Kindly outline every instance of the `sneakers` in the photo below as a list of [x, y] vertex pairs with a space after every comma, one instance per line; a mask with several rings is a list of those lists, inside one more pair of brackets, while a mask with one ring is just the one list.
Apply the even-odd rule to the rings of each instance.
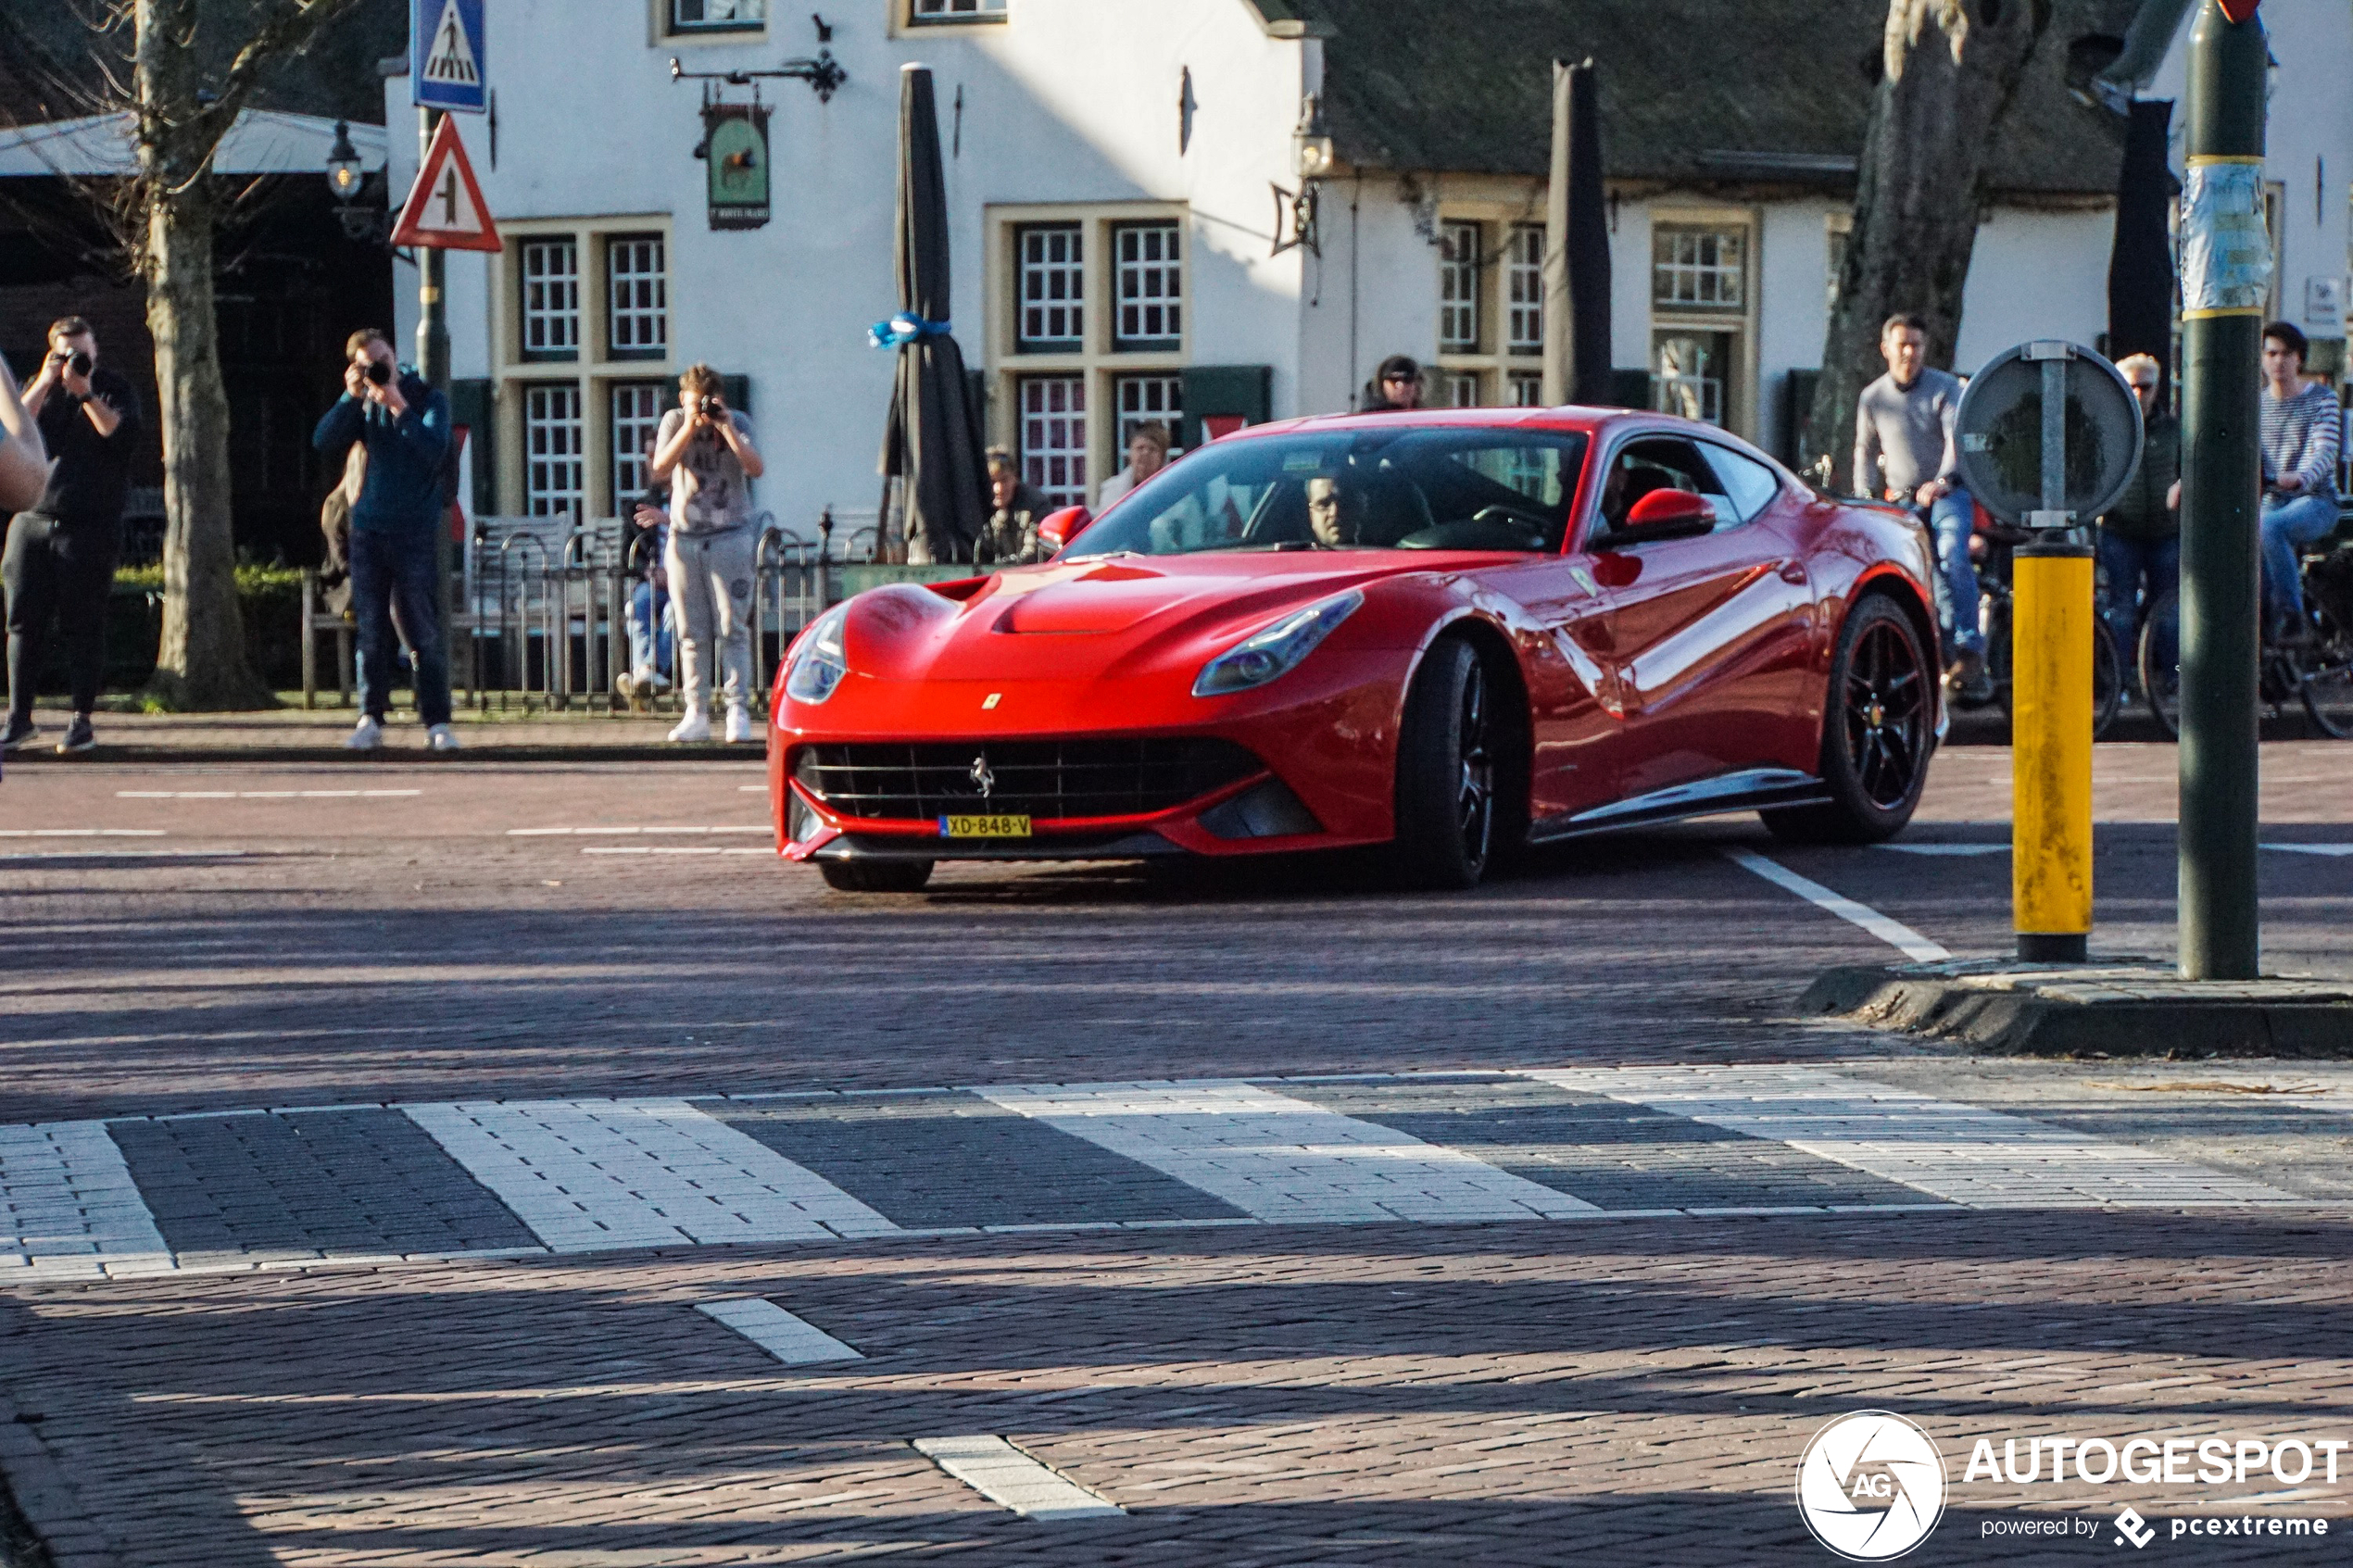
[[383, 746], [383, 733], [381, 721], [373, 715], [363, 715], [345, 743], [346, 747], [357, 751], [374, 751]]
[[712, 737], [712, 729], [708, 712], [698, 707], [688, 711], [679, 724], [669, 734], [668, 738], [672, 743], [689, 744], [709, 742]]
[[641, 672], [633, 671], [622, 673], [614, 678], [614, 687], [616, 694], [625, 701], [635, 703], [641, 689], [650, 691], [649, 681]]
[[68, 755], [91, 751], [96, 747], [96, 743], [91, 717], [87, 714], [76, 713], [71, 719], [65, 735], [56, 748], [58, 755]]
[[0, 749], [14, 750], [27, 746], [39, 737], [40, 730], [28, 719], [17, 719], [11, 718], [4, 734], [0, 734]]
[[741, 707], [731, 707], [727, 712], [725, 721], [725, 740], [730, 745], [752, 742], [758, 738], [758, 734], [749, 711]]
[[1982, 704], [1992, 700], [1993, 692], [1982, 653], [1975, 648], [1962, 648], [1947, 668], [1945, 679], [1948, 689], [1964, 703]]
[[428, 734], [428, 746], [430, 750], [436, 753], [451, 753], [459, 749], [459, 739], [452, 725], [446, 722], [430, 727]]

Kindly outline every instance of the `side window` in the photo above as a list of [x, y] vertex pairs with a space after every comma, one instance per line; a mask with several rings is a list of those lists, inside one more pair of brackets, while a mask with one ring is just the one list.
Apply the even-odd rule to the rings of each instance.
[[1622, 526], [1631, 507], [1654, 490], [1676, 489], [1704, 495], [1716, 505], [1720, 527], [1735, 526], [1743, 518], [1693, 442], [1679, 437], [1641, 437], [1619, 447], [1609, 462], [1602, 497], [1602, 521], [1605, 533]]
[[1768, 466], [1733, 451], [1709, 444], [1704, 453], [1732, 502], [1732, 514], [1725, 521], [1745, 522], [1754, 521], [1779, 495], [1782, 486], [1780, 476]]

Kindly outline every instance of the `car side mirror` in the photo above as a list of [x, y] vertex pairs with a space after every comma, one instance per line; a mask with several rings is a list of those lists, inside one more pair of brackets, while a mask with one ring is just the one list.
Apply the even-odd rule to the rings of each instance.
[[1613, 546], [1699, 536], [1712, 533], [1718, 519], [1713, 502], [1692, 492], [1672, 489], [1658, 489], [1646, 494], [1635, 502], [1623, 523], [1610, 533], [1607, 544]]
[[1038, 538], [1041, 546], [1051, 554], [1059, 554], [1092, 520], [1084, 506], [1070, 506], [1049, 514], [1038, 525]]

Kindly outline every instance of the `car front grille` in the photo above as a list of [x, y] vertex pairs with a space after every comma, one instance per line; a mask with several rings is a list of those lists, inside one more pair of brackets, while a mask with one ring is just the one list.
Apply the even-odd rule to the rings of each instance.
[[792, 771], [799, 784], [838, 815], [869, 820], [925, 820], [955, 812], [1025, 815], [1038, 821], [1139, 816], [1166, 810], [1264, 770], [1251, 751], [1230, 742], [1205, 738], [1146, 738], [913, 744], [812, 744], [797, 749]]

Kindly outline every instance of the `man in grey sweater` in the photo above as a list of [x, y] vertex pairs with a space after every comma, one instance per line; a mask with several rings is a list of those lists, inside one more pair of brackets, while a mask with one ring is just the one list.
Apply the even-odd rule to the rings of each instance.
[[1962, 389], [1956, 376], [1925, 366], [1926, 328], [1921, 317], [1908, 313], [1891, 316], [1882, 328], [1881, 349], [1889, 371], [1862, 390], [1857, 406], [1853, 485], [1856, 494], [1928, 509], [1938, 564], [1938, 608], [1949, 684], [1966, 695], [1979, 695], [1984, 685], [1984, 640], [1978, 618], [1980, 590], [1969, 553], [1974, 510], [1972, 499], [1958, 479], [1955, 422]]

